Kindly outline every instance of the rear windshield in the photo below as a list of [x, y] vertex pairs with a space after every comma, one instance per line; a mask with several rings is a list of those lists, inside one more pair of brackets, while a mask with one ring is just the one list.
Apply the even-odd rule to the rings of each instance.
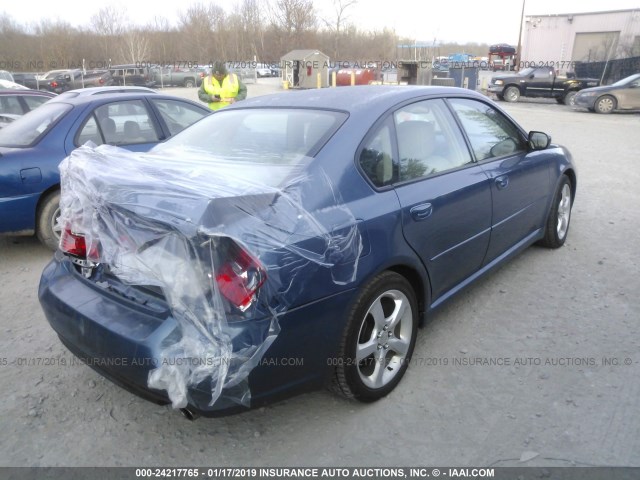
[[7, 147], [27, 147], [36, 144], [52, 127], [56, 122], [61, 117], [73, 107], [63, 103], [48, 103], [26, 114], [14, 122], [5, 127], [0, 130], [0, 146]]
[[262, 108], [258, 109], [222, 110], [202, 120], [154, 148], [153, 152], [161, 152], [178, 148], [208, 153], [228, 160], [267, 164], [292, 165], [298, 164], [306, 157], [313, 157], [317, 152], [346, 119], [348, 115], [343, 112], [309, 109], [293, 109]]

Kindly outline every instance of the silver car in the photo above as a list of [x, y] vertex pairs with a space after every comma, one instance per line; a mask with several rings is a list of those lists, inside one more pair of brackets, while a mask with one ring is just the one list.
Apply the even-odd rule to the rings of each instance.
[[586, 108], [590, 111], [604, 114], [613, 112], [615, 110], [640, 110], [640, 73], [626, 77], [611, 85], [588, 88], [582, 90], [575, 96], [575, 107], [582, 107]]

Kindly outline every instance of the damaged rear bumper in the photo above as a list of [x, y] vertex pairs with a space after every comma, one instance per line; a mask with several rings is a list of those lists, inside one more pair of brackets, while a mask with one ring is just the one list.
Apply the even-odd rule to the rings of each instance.
[[[134, 295], [118, 292], [83, 277], [59, 251], [55, 258], [43, 271], [39, 289], [39, 298], [48, 321], [68, 349], [100, 374], [134, 394], [158, 404], [172, 403], [166, 391], [148, 387], [149, 374], [163, 361], [162, 350], [180, 336], [180, 329], [168, 306], [156, 296], [139, 291]], [[248, 381], [251, 392], [250, 407], [261, 406], [291, 395], [323, 387], [335, 356], [345, 313], [352, 294], [352, 288], [306, 305], [290, 309], [279, 317], [281, 331], [260, 362], [250, 373]], [[188, 410], [201, 416], [220, 416], [239, 412], [248, 409], [240, 397], [247, 387], [237, 386], [227, 390], [211, 405], [211, 387], [206, 382], [188, 388]], [[271, 322], [270, 318], [259, 320], [253, 319], [233, 325], [232, 345], [240, 347], [253, 340], [245, 337], [255, 331], [256, 322]]]

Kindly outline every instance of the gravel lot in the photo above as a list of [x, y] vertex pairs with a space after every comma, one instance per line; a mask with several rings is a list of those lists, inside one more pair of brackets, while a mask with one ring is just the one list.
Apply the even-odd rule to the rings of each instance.
[[[17, 365], [25, 358], [71, 357], [46, 322], [36, 297], [40, 272], [52, 255], [33, 238], [0, 238], [0, 380], [2, 387], [0, 414], [0, 466], [267, 465], [334, 465], [571, 466], [608, 465], [640, 466], [640, 297], [640, 258], [638, 236], [640, 229], [640, 114], [594, 115], [544, 101], [503, 105], [527, 129], [545, 131], [572, 151], [579, 169], [578, 190], [568, 242], [556, 252], [533, 247], [444, 306], [419, 333], [413, 362], [399, 388], [381, 402], [365, 405], [339, 399], [326, 392], [316, 392], [236, 416], [190, 422], [169, 407], [159, 407], [127, 393], [85, 366]], [[279, 87], [275, 78], [248, 85], [251, 96]], [[196, 99], [196, 90], [169, 89], [173, 93]], [[482, 365], [483, 360], [499, 358], [504, 365]]]

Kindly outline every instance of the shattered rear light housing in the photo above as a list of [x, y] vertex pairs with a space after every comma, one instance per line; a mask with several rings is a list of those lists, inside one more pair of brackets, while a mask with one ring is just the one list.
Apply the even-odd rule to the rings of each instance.
[[231, 243], [227, 251], [228, 259], [220, 268], [216, 276], [216, 280], [221, 293], [232, 304], [242, 312], [246, 311], [256, 298], [258, 291], [265, 281], [267, 277], [265, 268], [260, 261], [234, 242]]
[[[93, 269], [97, 264], [92, 261], [87, 259], [87, 248], [85, 236], [81, 234], [73, 232], [68, 225], [62, 231], [59, 244], [60, 250], [70, 258], [73, 263], [81, 268], [82, 275], [87, 278], [93, 273]], [[89, 251], [89, 257], [93, 259], [98, 258], [99, 250], [97, 242], [93, 242]]]
[[79, 258], [86, 258], [87, 255], [86, 242], [84, 235], [79, 234], [72, 232], [70, 227], [66, 226], [63, 230], [60, 239], [60, 248], [62, 252]]

